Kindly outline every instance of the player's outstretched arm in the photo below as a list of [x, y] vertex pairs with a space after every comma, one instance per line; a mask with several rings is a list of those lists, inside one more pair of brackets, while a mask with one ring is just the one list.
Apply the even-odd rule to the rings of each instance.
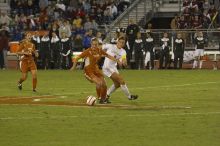
[[71, 71], [73, 71], [76, 67], [77, 63], [80, 58], [78, 55], [75, 59], [74, 57], [73, 64], [73, 65], [70, 70]]
[[117, 62], [119, 66], [123, 63], [118, 59], [117, 59], [112, 56], [108, 54], [107, 53], [106, 57], [112, 60]]

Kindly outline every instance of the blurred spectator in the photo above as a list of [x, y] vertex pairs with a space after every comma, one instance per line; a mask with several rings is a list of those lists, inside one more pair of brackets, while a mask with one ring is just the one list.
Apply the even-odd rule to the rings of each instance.
[[21, 41], [22, 39], [22, 31], [17, 27], [13, 27], [11, 33], [12, 33], [11, 37], [11, 41]]
[[182, 67], [184, 52], [185, 47], [184, 45], [184, 41], [180, 32], [179, 34], [178, 32], [177, 37], [174, 41], [174, 47], [173, 51], [174, 55], [174, 67], [175, 69], [179, 68], [177, 69], [182, 69]]
[[72, 58], [71, 43], [69, 37], [66, 37], [68, 36], [64, 33], [66, 32], [62, 32], [61, 37], [61, 57], [62, 69], [70, 69], [72, 66], [72, 60], [71, 56]]
[[71, 32], [70, 23], [69, 25], [68, 21], [64, 21], [63, 24], [61, 21], [59, 31], [59, 37], [61, 38], [62, 33], [66, 33], [65, 34], [66, 37], [70, 37], [71, 36]]
[[32, 37], [32, 41], [34, 44], [37, 51], [40, 51], [41, 45], [41, 39], [38, 31], [35, 31], [34, 35]]
[[93, 33], [94, 32], [90, 29], [91, 30], [86, 31], [85, 35], [83, 39], [83, 47], [86, 49], [90, 47], [91, 45], [91, 41]]
[[178, 27], [178, 16], [176, 14], [175, 16], [171, 21], [170, 28], [173, 29], [177, 29]]
[[52, 37], [52, 33], [55, 33], [59, 38], [59, 34], [58, 25], [57, 23], [53, 23], [51, 28], [49, 32], [50, 39]]
[[[145, 59], [144, 64], [146, 69], [148, 68], [151, 69], [149, 70], [154, 69], [154, 62], [155, 54], [154, 56], [155, 52], [154, 46], [155, 44], [154, 39], [150, 33], [145, 34], [147, 35], [145, 40], [144, 43], [145, 55]], [[150, 60], [150, 64], [149, 62]]]
[[183, 16], [181, 16], [177, 25], [178, 28], [181, 29], [185, 29], [189, 27], [189, 25], [185, 19], [185, 17]]
[[61, 49], [60, 44], [60, 40], [56, 33], [54, 32], [52, 32], [51, 44], [50, 47], [51, 45], [51, 60], [53, 65], [52, 65], [53, 67], [52, 68], [56, 69], [60, 69], [60, 61], [61, 63], [60, 57], [61, 57], [60, 55], [61, 51], [60, 47]]
[[8, 43], [9, 45], [9, 39], [7, 35], [5, 30], [1, 30], [0, 33], [0, 69], [5, 69], [6, 65], [6, 55], [9, 48]]
[[204, 12], [206, 10], [207, 12], [210, 8], [210, 5], [209, 0], [205, 0], [203, 4], [203, 6]]
[[9, 26], [11, 19], [6, 13], [7, 12], [2, 11], [0, 14], [0, 28], [2, 25], [6, 25]]
[[132, 56], [133, 48], [134, 44], [137, 34], [140, 30], [139, 31], [139, 26], [135, 23], [133, 19], [131, 19], [129, 25], [127, 27], [126, 31], [126, 35], [128, 40], [129, 48], [128, 56], [128, 60], [130, 60]]
[[[160, 53], [160, 59], [159, 68], [161, 69], [165, 69], [163, 68], [167, 69], [169, 64], [170, 57], [169, 53], [170, 51], [170, 47], [171, 43], [169, 37], [168, 38], [168, 33], [165, 32], [163, 35], [163, 38], [161, 38], [160, 43], [161, 48]], [[164, 66], [164, 62], [165, 60], [165, 64]]]
[[73, 25], [77, 26], [76, 27], [76, 28], [80, 28], [82, 25], [82, 18], [78, 15], [77, 14], [76, 19], [73, 20]]
[[98, 30], [98, 25], [94, 19], [92, 21], [92, 28], [94, 32], [97, 32]]
[[87, 17], [85, 22], [84, 25], [84, 30], [86, 31], [90, 29], [93, 29], [93, 25], [89, 17]]
[[73, 51], [78, 51], [82, 52], [83, 50], [83, 40], [81, 35], [79, 34], [77, 34], [74, 39], [73, 42]]
[[85, 12], [86, 13], [90, 13], [91, 7], [91, 3], [90, 5], [89, 0], [84, 0], [83, 3], [83, 8]]
[[141, 36], [141, 33], [139, 32], [137, 32], [137, 35], [134, 43], [133, 50], [132, 54], [135, 54], [131, 56], [133, 57], [131, 58], [135, 60], [135, 65], [133, 69], [139, 69], [139, 70], [144, 68], [144, 59], [143, 57], [144, 53], [143, 55], [144, 49], [144, 42]]
[[192, 20], [192, 24], [191, 25], [193, 29], [201, 29], [202, 27], [202, 23], [200, 19], [199, 20], [199, 16], [195, 16]]
[[111, 24], [109, 23], [113, 20], [113, 16], [112, 15], [109, 7], [108, 6], [104, 12], [104, 23], [107, 24]]
[[39, 7], [41, 11], [44, 11], [48, 6], [48, 0], [39, 0]]
[[50, 40], [49, 35], [47, 32], [41, 39], [41, 44], [40, 53], [40, 57], [42, 61], [42, 69], [49, 69], [50, 67], [51, 57], [51, 53]]

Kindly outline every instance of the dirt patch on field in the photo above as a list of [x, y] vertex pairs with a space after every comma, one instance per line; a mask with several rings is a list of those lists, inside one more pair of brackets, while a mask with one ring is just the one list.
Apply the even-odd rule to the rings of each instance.
[[83, 104], [75, 103], [68, 101], [42, 101], [45, 99], [54, 99], [57, 97], [51, 96], [37, 96], [35, 97], [0, 97], [0, 104], [20, 104], [37, 105], [52, 105], [56, 106], [54, 105], [60, 106], [58, 105], [69, 106], [86, 106], [86, 104]]
[[[60, 97], [50, 96], [44, 96], [26, 97], [9, 97], [3, 96], [5, 97], [0, 97], [0, 105], [36, 105], [55, 106], [59, 106], [78, 107], [91, 107], [85, 104], [85, 100], [80, 103], [68, 101], [49, 101], [50, 99], [53, 100]], [[92, 107], [104, 108], [115, 108], [119, 109], [138, 110], [153, 110], [170, 109], [189, 109], [192, 107], [184, 106], [152, 106], [136, 105], [132, 105], [106, 104], [94, 104], [96, 105]]]

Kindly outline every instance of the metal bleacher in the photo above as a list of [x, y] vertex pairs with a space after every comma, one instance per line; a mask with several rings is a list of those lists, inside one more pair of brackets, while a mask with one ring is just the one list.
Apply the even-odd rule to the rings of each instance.
[[143, 25], [145, 24], [152, 19], [155, 15], [159, 14], [173, 16], [177, 13], [180, 13], [181, 11], [181, 0], [134, 0], [131, 4], [131, 6], [126, 9], [121, 15], [106, 28], [107, 29], [108, 35], [107, 40], [109, 40], [113, 35], [117, 29], [121, 27], [125, 28], [128, 26], [129, 22], [131, 19], [138, 24]]

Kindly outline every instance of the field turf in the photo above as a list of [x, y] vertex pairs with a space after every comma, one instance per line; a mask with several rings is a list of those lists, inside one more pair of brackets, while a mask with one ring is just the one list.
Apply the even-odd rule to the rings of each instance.
[[[101, 106], [97, 104], [91, 107], [85, 105], [85, 100], [88, 95], [96, 95], [95, 86], [87, 81], [83, 76], [82, 70], [78, 70], [74, 72], [53, 70], [49, 71], [38, 71], [38, 84], [37, 93], [32, 92], [31, 74], [23, 84], [23, 91], [17, 90], [17, 81], [21, 75], [19, 71], [15, 70], [0, 70], [0, 146], [220, 146], [220, 72], [211, 70], [160, 70], [148, 71], [120, 70], [126, 82], [131, 93], [139, 95], [139, 99], [134, 101], [129, 101], [119, 88], [111, 97], [112, 104]], [[109, 79], [106, 79], [109, 87], [112, 83]]]

